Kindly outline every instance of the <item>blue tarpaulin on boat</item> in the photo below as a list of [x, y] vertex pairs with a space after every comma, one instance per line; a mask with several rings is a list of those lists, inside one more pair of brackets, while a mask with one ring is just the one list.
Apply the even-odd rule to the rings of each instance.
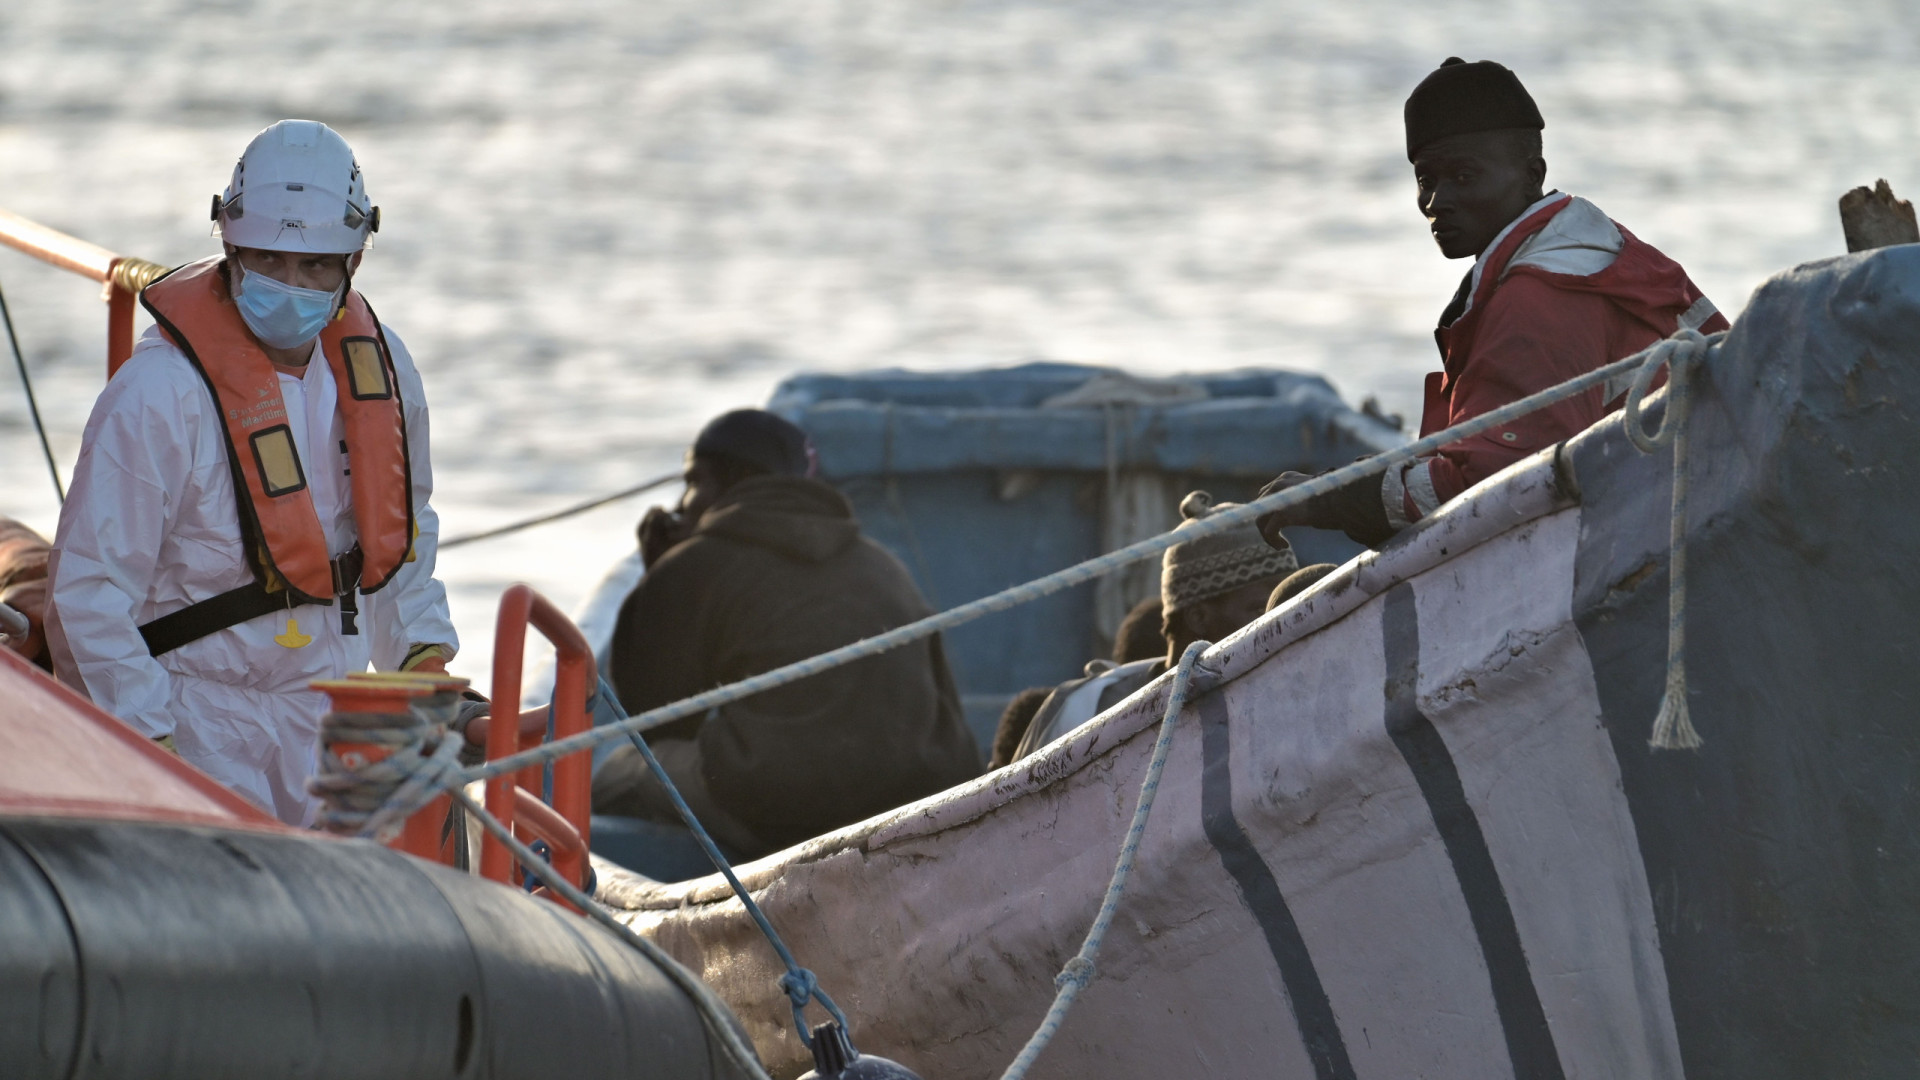
[[[1266, 480], [1276, 474], [1275, 462], [1340, 464], [1400, 440], [1388, 423], [1348, 408], [1323, 378], [1289, 371], [1249, 370], [1171, 380], [1134, 380], [1113, 369], [1058, 363], [1035, 363], [1009, 369], [955, 373], [917, 373], [894, 369], [855, 375], [800, 375], [781, 384], [768, 407], [803, 425], [815, 442], [824, 476], [837, 480], [860, 476], [931, 473], [969, 469], [1035, 469], [1103, 471], [1111, 467]], [[1050, 407], [1045, 403], [1072, 392], [1099, 376], [1115, 378], [1117, 386], [1177, 387], [1198, 398], [1165, 404], [1109, 403]]]

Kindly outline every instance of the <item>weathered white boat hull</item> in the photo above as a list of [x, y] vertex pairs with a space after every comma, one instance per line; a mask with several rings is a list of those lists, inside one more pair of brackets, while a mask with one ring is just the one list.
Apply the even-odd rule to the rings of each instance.
[[[1592, 1075], [1678, 1075], [1648, 888], [1570, 605], [1577, 507], [1536, 518], [1450, 558], [1439, 550], [1469, 539], [1463, 532], [1354, 567], [1214, 656], [1230, 680], [1185, 710], [1131, 887], [1093, 983], [1042, 1065], [1042, 1074], [1381, 1075], [1482, 1077], [1513, 1041], [1552, 1048], [1542, 1018], [1554, 1015], [1562, 1048]], [[1165, 699], [1153, 688], [1108, 718], [971, 790], [758, 870], [772, 917], [849, 1009], [862, 1041], [942, 1078], [996, 1076], [1047, 1007], [1054, 973], [1077, 946], [1103, 890]], [[763, 1048], [796, 1062], [772, 963], [730, 902], [702, 910], [634, 913], [642, 926], [736, 1002]], [[1382, 719], [1382, 686], [1413, 673], [1423, 714], [1395, 739]], [[1509, 484], [1502, 509], [1513, 518], [1548, 506], [1551, 458]], [[1547, 975], [1535, 989], [1528, 957]]]
[[[1908, 527], [1920, 495], [1905, 410], [1920, 370], [1920, 248], [1810, 267], [1763, 289], [1720, 357], [1695, 409], [1694, 713], [1709, 742], [1701, 753], [1652, 755], [1644, 744], [1664, 674], [1667, 456], [1640, 457], [1612, 422], [1512, 469], [1381, 553], [1369, 554], [1208, 654], [1220, 681], [1185, 708], [1131, 887], [1090, 986], [1036, 1070], [1038, 1076], [1658, 1077], [1699, 1076], [1865, 1075], [1912, 1056], [1915, 922], [1915, 727], [1872, 718], [1920, 695], [1910, 612], [1920, 595]], [[998, 1076], [1046, 1009], [1054, 974], [1077, 947], [1105, 886], [1164, 700], [1164, 680], [1030, 759], [940, 796], [761, 861], [742, 873], [798, 953], [849, 1010], [858, 1043], [945, 1080]], [[659, 887], [612, 875], [604, 894], [730, 1000], [777, 1074], [803, 1070], [772, 955], [715, 879]], [[1845, 530], [1798, 518], [1854, 506]], [[1857, 640], [1837, 642], [1848, 610], [1871, 622]], [[1879, 742], [1836, 744], [1854, 726]]]

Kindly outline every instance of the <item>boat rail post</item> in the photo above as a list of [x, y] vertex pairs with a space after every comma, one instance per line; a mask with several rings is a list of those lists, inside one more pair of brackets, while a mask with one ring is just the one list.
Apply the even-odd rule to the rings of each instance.
[[109, 379], [132, 354], [134, 311], [137, 293], [170, 268], [139, 258], [122, 255], [4, 210], [0, 210], [0, 242], [45, 263], [103, 284], [102, 298], [108, 305], [108, 325], [107, 374]]
[[[111, 271], [105, 289], [109, 312], [108, 316], [107, 369], [110, 380], [130, 356], [132, 350], [135, 298], [135, 293], [114, 281], [114, 275]], [[114, 269], [118, 269], [124, 260], [115, 258]]]
[[[589, 681], [596, 671], [592, 650], [576, 626], [550, 602], [525, 584], [514, 584], [503, 594], [497, 618], [491, 699], [503, 718], [517, 716], [527, 628], [537, 629], [555, 648], [558, 655], [553, 704], [553, 737], [563, 738], [585, 731], [591, 723], [587, 708]], [[489, 814], [519, 831], [549, 842], [555, 872], [577, 886], [585, 879], [590, 836], [591, 794], [591, 753], [584, 750], [555, 762], [551, 809], [538, 801], [543, 769], [537, 766], [487, 779], [484, 803]], [[498, 722], [488, 724], [486, 743], [488, 761], [540, 745], [547, 737], [544, 724], [525, 728], [519, 723]], [[501, 883], [511, 883], [512, 854], [490, 833], [482, 839], [480, 874]]]

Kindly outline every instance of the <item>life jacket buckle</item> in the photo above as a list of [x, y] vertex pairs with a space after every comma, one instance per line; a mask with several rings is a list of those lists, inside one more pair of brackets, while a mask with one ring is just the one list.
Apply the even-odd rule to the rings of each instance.
[[361, 550], [357, 545], [337, 558], [330, 561], [335, 595], [339, 602], [342, 634], [348, 636], [357, 635], [357, 594], [363, 568], [364, 558]]

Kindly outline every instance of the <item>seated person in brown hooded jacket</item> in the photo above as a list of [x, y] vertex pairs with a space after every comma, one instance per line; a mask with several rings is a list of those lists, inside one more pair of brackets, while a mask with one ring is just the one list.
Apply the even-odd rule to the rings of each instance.
[[[688, 455], [685, 493], [676, 514], [654, 507], [642, 521], [639, 537], [647, 573], [620, 609], [608, 664], [610, 680], [630, 716], [914, 622], [932, 613], [900, 561], [862, 533], [844, 496], [811, 477], [810, 446], [799, 428], [764, 410], [741, 410], [723, 415], [704, 428]], [[755, 857], [955, 785], [980, 773], [979, 758], [937, 635], [659, 729], [649, 740], [663, 767], [715, 838], [744, 857]], [[595, 771], [593, 811], [672, 823], [680, 819], [633, 746], [621, 746]]]

